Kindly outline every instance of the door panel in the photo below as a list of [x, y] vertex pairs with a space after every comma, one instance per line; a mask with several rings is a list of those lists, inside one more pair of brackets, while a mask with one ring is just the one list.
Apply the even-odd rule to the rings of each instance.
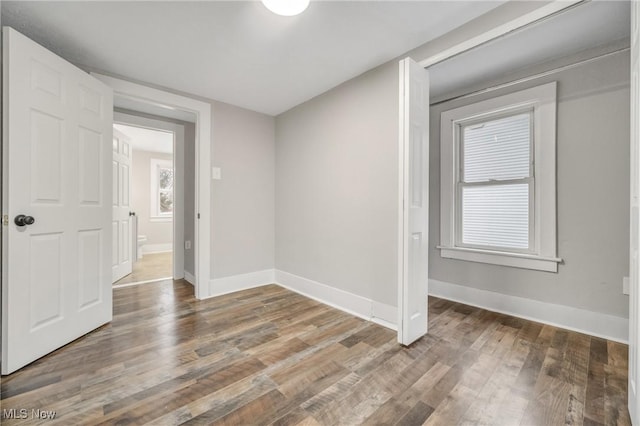
[[62, 178], [61, 174], [62, 136], [64, 123], [63, 119], [33, 109], [29, 113], [31, 126], [30, 130], [31, 172], [31, 191], [33, 203], [54, 203], [58, 204], [62, 202], [61, 197]]
[[400, 63], [400, 131], [399, 140], [400, 164], [399, 267], [399, 294], [398, 298], [399, 312], [398, 341], [403, 344], [408, 345], [423, 336], [427, 331], [428, 263], [428, 223], [429, 205], [428, 201], [429, 147], [429, 85], [428, 72], [408, 57]]
[[129, 214], [132, 209], [130, 204], [131, 168], [131, 151], [129, 137], [113, 128], [112, 159], [112, 168], [118, 179], [112, 179], [113, 191], [113, 204], [112, 211], [113, 219], [114, 247], [112, 269], [112, 281], [114, 282], [131, 273], [133, 264], [131, 245], [133, 240], [133, 230], [131, 218]]
[[101, 139], [100, 134], [88, 129], [80, 128], [79, 137], [79, 174], [78, 178], [80, 187], [80, 203], [87, 205], [99, 205], [102, 199], [101, 191], [102, 169], [104, 161], [102, 154]]
[[[111, 235], [108, 231], [111, 220], [110, 198], [111, 170], [109, 164], [111, 151], [112, 91], [102, 83], [10, 28], [3, 28], [3, 190], [3, 211], [2, 330], [2, 374], [7, 374], [64, 345], [111, 320], [112, 310], [110, 258]], [[34, 224], [21, 226], [14, 223], [14, 218], [21, 214], [35, 218]]]
[[78, 263], [80, 267], [80, 286], [79, 309], [87, 308], [96, 303], [100, 303], [102, 295], [100, 281], [102, 265], [100, 263], [102, 247], [103, 234], [103, 230], [89, 230], [79, 232], [78, 236], [79, 248], [79, 256]]
[[[31, 295], [29, 314], [31, 320], [30, 325], [33, 330], [43, 326], [53, 321], [61, 319], [63, 315], [61, 303], [62, 294], [61, 259], [62, 238], [64, 237], [62, 233], [39, 235], [34, 233], [30, 237], [30, 265], [38, 265], [29, 275], [29, 287]], [[44, 281], [47, 285], [43, 286]]]

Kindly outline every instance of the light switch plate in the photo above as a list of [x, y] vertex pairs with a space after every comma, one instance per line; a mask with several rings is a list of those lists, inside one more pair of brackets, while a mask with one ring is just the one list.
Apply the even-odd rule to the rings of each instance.
[[623, 277], [623, 294], [628, 295], [629, 295], [629, 277]]
[[221, 180], [221, 168], [217, 167], [212, 167], [211, 174], [213, 180]]

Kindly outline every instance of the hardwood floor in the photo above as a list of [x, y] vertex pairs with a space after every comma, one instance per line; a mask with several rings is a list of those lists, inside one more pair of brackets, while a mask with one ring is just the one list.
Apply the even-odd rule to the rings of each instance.
[[169, 277], [173, 277], [172, 260], [173, 252], [165, 252], [163, 253], [149, 253], [144, 255], [143, 258], [134, 263], [132, 273], [117, 281], [114, 285], [115, 286], [140, 282], [144, 282], [152, 280], [165, 279]]
[[183, 281], [167, 282], [115, 289], [113, 322], [1, 380], [2, 409], [35, 409], [56, 411], [55, 420], [3, 419], [2, 424], [116, 424], [343, 425], [366, 424], [435, 425], [474, 424], [491, 425], [630, 424], [626, 406], [627, 346], [617, 343], [430, 297], [430, 334], [408, 348], [396, 345], [396, 333], [273, 285], [202, 301], [194, 300], [192, 287]]

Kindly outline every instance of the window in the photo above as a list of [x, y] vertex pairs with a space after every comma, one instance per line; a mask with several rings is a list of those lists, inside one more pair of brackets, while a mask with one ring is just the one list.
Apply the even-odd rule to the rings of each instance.
[[545, 85], [469, 105], [444, 112], [441, 117], [441, 244], [441, 257], [556, 272], [560, 259], [556, 258], [555, 147], [556, 83]]
[[173, 215], [173, 200], [174, 178], [173, 163], [169, 160], [151, 159], [151, 173], [150, 178], [151, 186], [151, 216], [155, 219], [171, 219]]

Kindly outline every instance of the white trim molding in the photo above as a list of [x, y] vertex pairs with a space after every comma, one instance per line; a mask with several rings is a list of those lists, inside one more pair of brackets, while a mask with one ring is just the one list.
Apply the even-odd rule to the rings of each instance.
[[163, 243], [159, 244], [144, 244], [142, 247], [142, 251], [143, 255], [146, 254], [161, 253], [172, 252], [173, 248], [173, 243]]
[[192, 273], [185, 271], [184, 270], [184, 275], [183, 279], [189, 283], [193, 286], [195, 286], [196, 281], [195, 277]]
[[429, 279], [429, 285], [430, 295], [496, 312], [542, 323], [626, 344], [628, 337], [628, 319], [621, 317], [590, 311], [582, 309], [493, 292], [445, 282], [433, 279]]
[[[429, 295], [477, 307], [491, 311], [505, 314], [627, 344], [629, 319], [567, 306], [538, 301], [520, 297], [429, 279]], [[211, 297], [218, 296], [271, 284], [275, 284], [302, 295], [350, 314], [393, 330], [397, 332], [397, 307], [382, 303], [306, 278], [275, 269], [259, 271], [210, 280]], [[196, 277], [185, 272], [185, 279], [189, 282]]]
[[92, 72], [91, 74], [114, 90], [114, 99], [132, 100], [174, 111], [181, 111], [196, 114], [196, 142], [196, 186], [195, 237], [194, 235], [196, 277], [195, 294], [196, 298], [203, 299], [209, 296], [208, 292], [211, 287], [201, 283], [208, 283], [212, 275], [211, 266], [211, 182], [210, 175], [212, 160], [211, 155], [213, 148], [211, 114], [211, 104], [191, 98], [129, 81]]
[[397, 331], [397, 326], [396, 322], [398, 317], [398, 311], [397, 307], [372, 300], [371, 303], [372, 305], [370, 321], [390, 329]]
[[[397, 307], [378, 302], [322, 283], [282, 271], [273, 269], [259, 271], [214, 279], [210, 281], [209, 297], [214, 297], [271, 284], [275, 284], [299, 294], [363, 319], [396, 331]], [[188, 282], [192, 275], [185, 272], [185, 278]]]
[[114, 289], [128, 287], [140, 285], [144, 284], [157, 283], [165, 281], [173, 281], [173, 277], [166, 277], [162, 278], [157, 278], [130, 283], [118, 284], [114, 284], [113, 287]]
[[[481, 101], [445, 111], [441, 115], [441, 146], [440, 215], [441, 219], [440, 234], [441, 257], [551, 272], [557, 272], [561, 259], [557, 258], [556, 215], [556, 81], [546, 84]], [[463, 244], [462, 194], [461, 189], [463, 182], [461, 160], [463, 154], [461, 136], [463, 126], [524, 112], [531, 113], [530, 123], [531, 129], [530, 143], [532, 156], [530, 166], [528, 211], [530, 220], [528, 234], [529, 246], [527, 250], [492, 247], [471, 247]], [[478, 182], [483, 185], [504, 184], [505, 180]]]
[[558, 264], [563, 260], [559, 258], [547, 258], [533, 255], [516, 253], [491, 251], [472, 248], [436, 246], [441, 250], [441, 257], [468, 261], [515, 267], [526, 269], [537, 270], [549, 272], [557, 272]]
[[498, 26], [492, 28], [483, 33], [443, 50], [438, 53], [424, 59], [419, 62], [422, 67], [427, 68], [479, 46], [515, 31], [519, 30], [571, 7], [584, 2], [584, 0], [555, 0], [541, 7]]
[[279, 270], [275, 270], [275, 283], [281, 286], [297, 293], [361, 318], [378, 324], [393, 330], [397, 330], [396, 324], [397, 318], [397, 308], [393, 306], [378, 302], [325, 284]]
[[209, 297], [213, 297], [235, 292], [249, 289], [275, 283], [274, 278], [274, 270], [272, 269], [265, 270], [242, 274], [213, 279], [209, 281]]

